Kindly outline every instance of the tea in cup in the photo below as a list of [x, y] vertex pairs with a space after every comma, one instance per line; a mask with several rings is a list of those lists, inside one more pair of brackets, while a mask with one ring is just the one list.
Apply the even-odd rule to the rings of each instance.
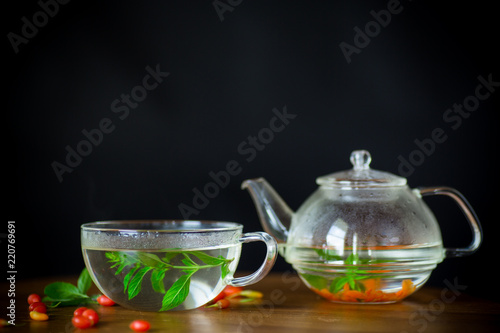
[[[188, 310], [200, 307], [215, 298], [227, 285], [236, 286], [245, 286], [258, 282], [270, 271], [276, 259], [277, 245], [273, 237], [264, 232], [242, 233], [243, 228], [241, 224], [229, 222], [170, 220], [138, 220], [134, 221], [109, 221], [88, 223], [81, 225], [81, 243], [85, 264], [94, 282], [101, 292], [118, 304], [129, 309], [144, 311]], [[251, 275], [234, 278], [240, 257], [242, 243], [261, 241], [268, 247], [265, 260], [258, 270]]]

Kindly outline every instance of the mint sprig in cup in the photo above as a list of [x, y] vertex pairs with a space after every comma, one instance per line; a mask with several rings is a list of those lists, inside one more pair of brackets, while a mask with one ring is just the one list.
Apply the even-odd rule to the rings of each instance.
[[[230, 222], [169, 220], [167, 221], [114, 221], [89, 223], [82, 225], [81, 236], [84, 259], [92, 279], [100, 291], [118, 304], [131, 309], [142, 311], [160, 311], [193, 309], [204, 305], [221, 292], [227, 285], [238, 286], [246, 286], [261, 280], [271, 269], [276, 259], [277, 245], [275, 239], [263, 232], [242, 233], [243, 225]], [[257, 271], [247, 276], [234, 278], [234, 274], [240, 258], [242, 243], [260, 241], [267, 245], [266, 259]]]

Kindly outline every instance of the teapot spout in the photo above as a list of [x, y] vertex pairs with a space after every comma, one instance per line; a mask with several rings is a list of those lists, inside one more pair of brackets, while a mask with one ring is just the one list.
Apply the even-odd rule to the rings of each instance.
[[248, 190], [255, 205], [262, 225], [265, 231], [270, 234], [276, 239], [278, 243], [286, 243], [288, 235], [288, 229], [290, 225], [293, 214], [293, 212], [281, 197], [267, 181], [263, 178], [257, 178], [246, 180], [242, 183], [241, 188]]

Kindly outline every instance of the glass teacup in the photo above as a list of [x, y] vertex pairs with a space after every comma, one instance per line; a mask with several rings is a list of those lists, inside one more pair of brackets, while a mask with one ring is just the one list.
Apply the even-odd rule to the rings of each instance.
[[[277, 245], [274, 238], [263, 232], [242, 233], [243, 225], [230, 222], [169, 220], [137, 220], [135, 221], [109, 221], [86, 223], [81, 226], [81, 245], [86, 266], [94, 282], [101, 292], [121, 306], [134, 310], [147, 311], [187, 310], [197, 308], [207, 303], [220, 293], [227, 285], [238, 286], [245, 286], [258, 282], [270, 271], [276, 259]], [[247, 276], [234, 278], [234, 274], [240, 258], [242, 243], [261, 241], [268, 247], [265, 260], [258, 270]]]

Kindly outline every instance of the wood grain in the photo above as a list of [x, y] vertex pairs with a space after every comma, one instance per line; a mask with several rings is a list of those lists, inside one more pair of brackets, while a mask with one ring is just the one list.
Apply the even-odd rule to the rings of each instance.
[[[265, 295], [260, 303], [237, 306], [222, 310], [214, 309], [200, 309], [184, 311], [158, 313], [133, 311], [117, 306], [110, 307], [94, 306], [100, 315], [100, 322], [93, 328], [84, 332], [132, 332], [127, 326], [133, 319], [146, 319], [153, 325], [149, 332], [273, 332], [405, 332], [409, 333], [440, 332], [500, 332], [500, 304], [491, 301], [473, 297], [452, 288], [440, 289], [425, 287], [400, 303], [383, 305], [337, 304], [328, 302], [307, 289], [295, 274], [290, 272], [273, 273], [257, 284], [246, 288], [262, 291]], [[56, 277], [34, 280], [16, 281], [16, 328], [2, 328], [7, 332], [49, 332], [60, 333], [79, 332], [71, 326], [72, 313], [76, 307], [50, 309], [50, 321], [38, 322], [29, 319], [27, 296], [31, 293], [43, 294], [44, 286], [54, 281], [76, 282], [76, 277]], [[9, 300], [7, 296], [8, 284], [1, 283], [2, 290], [0, 318], [5, 318], [6, 310]], [[98, 293], [96, 289], [90, 292]]]

